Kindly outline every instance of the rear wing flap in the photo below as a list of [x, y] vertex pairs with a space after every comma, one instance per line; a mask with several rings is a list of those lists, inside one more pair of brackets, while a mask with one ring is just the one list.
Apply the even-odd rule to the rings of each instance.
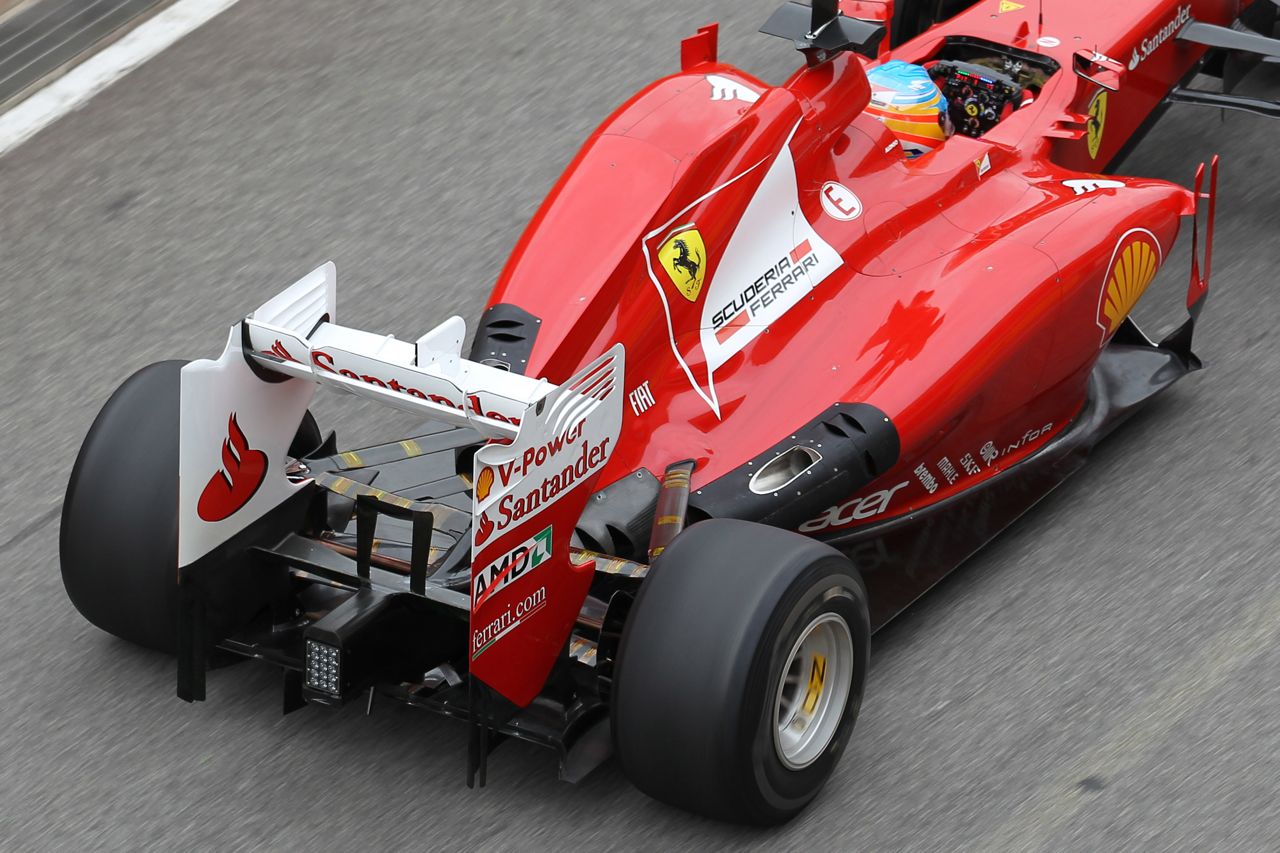
[[244, 321], [247, 355], [263, 368], [284, 375], [326, 385], [455, 426], [470, 426], [488, 438], [513, 439], [525, 410], [552, 391], [550, 383], [461, 358], [461, 350], [466, 334], [465, 320], [455, 315], [411, 342], [341, 326], [333, 322], [336, 310], [336, 269], [329, 262], [258, 308]]

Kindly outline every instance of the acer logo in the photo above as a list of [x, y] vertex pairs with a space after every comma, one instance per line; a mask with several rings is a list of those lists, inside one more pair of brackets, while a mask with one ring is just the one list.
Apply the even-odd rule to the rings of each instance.
[[265, 480], [268, 462], [266, 454], [259, 450], [252, 449], [233, 412], [228, 420], [228, 438], [223, 442], [222, 453], [223, 467], [212, 476], [201, 494], [197, 504], [197, 516], [205, 522], [214, 523], [225, 520], [245, 506], [254, 495]]
[[856, 522], [876, 517], [887, 511], [897, 493], [908, 486], [909, 482], [903, 482], [891, 488], [863, 497], [853, 499], [839, 506], [830, 508], [819, 517], [799, 526], [798, 531], [805, 533], [812, 533], [835, 527], [842, 527]]

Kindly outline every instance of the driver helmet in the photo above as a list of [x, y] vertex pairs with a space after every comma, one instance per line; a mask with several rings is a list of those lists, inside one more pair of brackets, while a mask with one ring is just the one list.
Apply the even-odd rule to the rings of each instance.
[[924, 67], [897, 60], [893, 60], [868, 71], [873, 96], [866, 111], [886, 125], [896, 136], [909, 160], [916, 158], [939, 148], [953, 132], [946, 98]]

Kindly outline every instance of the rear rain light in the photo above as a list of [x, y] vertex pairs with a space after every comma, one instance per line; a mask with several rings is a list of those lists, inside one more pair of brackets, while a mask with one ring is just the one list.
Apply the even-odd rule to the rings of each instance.
[[340, 648], [308, 639], [306, 643], [306, 659], [305, 682], [307, 687], [336, 697], [340, 695]]

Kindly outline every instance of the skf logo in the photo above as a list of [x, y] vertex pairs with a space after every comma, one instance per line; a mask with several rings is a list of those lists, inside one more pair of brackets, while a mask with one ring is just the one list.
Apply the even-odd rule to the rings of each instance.
[[479, 503], [488, 499], [494, 482], [494, 473], [492, 468], [485, 466], [477, 477], [475, 489], [476, 499]]
[[251, 448], [245, 435], [238, 424], [236, 413], [231, 413], [228, 424], [228, 438], [223, 442], [222, 453], [223, 469], [214, 474], [204, 489], [197, 503], [197, 514], [204, 522], [215, 523], [225, 520], [245, 506], [265, 480], [268, 461], [265, 453]]
[[1123, 236], [1118, 245], [1107, 274], [1099, 307], [1097, 322], [1103, 333], [1104, 342], [1116, 332], [1155, 278], [1163, 261], [1163, 253], [1158, 241], [1152, 233], [1144, 229], [1134, 229]]
[[706, 248], [702, 236], [696, 227], [689, 227], [672, 235], [658, 251], [658, 258], [675, 286], [684, 298], [691, 302], [696, 302], [703, 288], [706, 272]]

